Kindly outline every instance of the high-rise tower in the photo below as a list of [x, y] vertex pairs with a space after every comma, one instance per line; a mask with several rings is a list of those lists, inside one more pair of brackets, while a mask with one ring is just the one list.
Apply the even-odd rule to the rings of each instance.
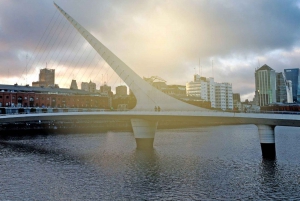
[[292, 87], [293, 101], [296, 102], [300, 102], [300, 69], [298, 68], [295, 68], [291, 69], [284, 69], [284, 72], [286, 80], [288, 80], [292, 81]]
[[38, 87], [42, 86], [44, 87], [55, 86], [55, 69], [51, 69], [43, 68], [45, 69], [41, 69], [40, 72], [39, 77], [39, 81], [35, 82], [32, 82], [32, 86], [36, 86]]
[[259, 106], [263, 106], [276, 102], [276, 75], [275, 70], [268, 66], [268, 65], [265, 64], [255, 71], [255, 85], [258, 102]]

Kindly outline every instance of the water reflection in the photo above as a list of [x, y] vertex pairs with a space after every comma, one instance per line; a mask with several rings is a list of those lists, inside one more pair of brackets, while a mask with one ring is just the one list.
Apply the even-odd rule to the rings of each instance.
[[[43, 199], [54, 200], [166, 200], [205, 200], [214, 199], [218, 200], [249, 199], [259, 200], [272, 199], [297, 199], [300, 188], [300, 163], [299, 158], [295, 157], [291, 160], [287, 157], [289, 153], [299, 153], [298, 140], [292, 140], [293, 134], [289, 135], [290, 141], [282, 140], [282, 135], [276, 137], [279, 142], [277, 147], [278, 157], [276, 161], [262, 160], [256, 128], [245, 126], [239, 127], [226, 127], [172, 130], [159, 131], [156, 136], [155, 148], [151, 150], [137, 150], [132, 133], [128, 132], [111, 132], [105, 133], [47, 136], [3, 142], [0, 143], [0, 186], [2, 194], [1, 200], [39, 200]], [[289, 152], [286, 151], [286, 146], [290, 148]]]
[[[281, 189], [280, 188], [280, 180], [278, 176], [279, 173], [278, 170], [277, 160], [273, 160], [263, 159], [260, 165], [260, 179], [259, 177], [260, 183], [260, 190], [261, 190], [259, 195], [261, 199], [268, 199], [272, 198], [275, 199], [279, 199], [277, 193], [283, 190]], [[282, 196], [282, 192], [278, 194], [281, 194]]]
[[261, 167], [261, 177], [262, 177], [264, 181], [271, 179], [274, 179], [275, 176], [277, 171], [277, 162], [278, 161], [274, 160], [263, 159], [260, 165]]
[[124, 185], [130, 187], [131, 191], [136, 195], [140, 195], [139, 199], [145, 199], [145, 192], [148, 192], [152, 194], [160, 194], [162, 189], [160, 188], [162, 179], [161, 176], [161, 172], [159, 155], [155, 149], [151, 150], [143, 150], [135, 149], [132, 154], [132, 160], [129, 166], [129, 170], [126, 173], [124, 180]]
[[3, 149], [7, 149], [11, 152], [15, 152], [17, 154], [19, 153], [23, 155], [34, 155], [38, 156], [47, 160], [50, 158], [59, 162], [60, 161], [78, 162], [82, 159], [78, 155], [76, 156], [66, 152], [63, 150], [55, 149], [49, 149], [49, 147], [43, 147], [35, 145], [29, 144], [25, 144], [21, 142], [15, 141], [0, 141], [0, 144]]

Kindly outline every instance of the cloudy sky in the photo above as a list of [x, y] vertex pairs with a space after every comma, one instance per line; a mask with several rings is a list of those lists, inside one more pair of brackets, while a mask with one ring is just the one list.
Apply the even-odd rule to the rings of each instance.
[[[242, 99], [252, 99], [254, 94], [254, 70], [260, 65], [267, 64], [278, 72], [282, 72], [284, 68], [300, 68], [300, 1], [280, 0], [262, 0], [258, 1], [248, 0], [239, 1], [233, 0], [168, 0], [164, 1], [158, 0], [139, 1], [135, 0], [122, 1], [80, 0], [56, 0], [55, 2], [118, 56], [122, 60], [142, 77], [158, 76], [166, 80], [168, 84], [183, 84], [193, 80], [193, 74], [198, 73], [206, 77], [214, 77], [216, 82], [232, 82], [234, 92], [242, 94]], [[97, 88], [105, 82], [114, 87], [123, 83], [99, 56], [56, 9], [52, 0], [1, 0], [0, 13], [0, 84], [20, 84], [25, 85], [38, 80], [39, 69], [47, 67], [56, 69], [56, 82], [61, 87], [69, 87], [72, 79], [76, 79], [78, 84], [84, 81], [92, 81], [97, 83]]]

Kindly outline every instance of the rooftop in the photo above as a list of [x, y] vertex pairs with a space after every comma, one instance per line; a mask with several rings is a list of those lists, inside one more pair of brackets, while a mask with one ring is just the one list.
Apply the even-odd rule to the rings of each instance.
[[275, 70], [273, 69], [267, 65], [265, 64], [258, 69], [257, 70], [257, 71], [264, 70]]
[[25, 86], [14, 84], [16, 85], [6, 85], [0, 84], [0, 91], [7, 91], [24, 92], [28, 92], [45, 93], [49, 93], [68, 94], [76, 94], [85, 95], [89, 95], [92, 93], [82, 90], [70, 89], [64, 88], [46, 87], [32, 87], [27, 85]]

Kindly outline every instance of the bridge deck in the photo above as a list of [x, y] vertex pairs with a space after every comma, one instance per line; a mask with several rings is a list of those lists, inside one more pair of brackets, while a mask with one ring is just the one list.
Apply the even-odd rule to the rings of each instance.
[[279, 126], [291, 126], [300, 127], [300, 115], [280, 114], [272, 114], [250, 113], [236, 113], [226, 112], [204, 111], [175, 111], [177, 112], [165, 111], [158, 112], [152, 111], [103, 111], [99, 112], [79, 112], [57, 113], [48, 113], [26, 114], [22, 114], [6, 115], [0, 116], [0, 123], [8, 123], [30, 121], [35, 121], [42, 120], [40, 121], [51, 120], [65, 120], [104, 119], [124, 119], [128, 120], [134, 118], [140, 118], [153, 121], [160, 121], [164, 120], [173, 121], [185, 121], [196, 122], [200, 125], [227, 125], [250, 124], [261, 124]]

